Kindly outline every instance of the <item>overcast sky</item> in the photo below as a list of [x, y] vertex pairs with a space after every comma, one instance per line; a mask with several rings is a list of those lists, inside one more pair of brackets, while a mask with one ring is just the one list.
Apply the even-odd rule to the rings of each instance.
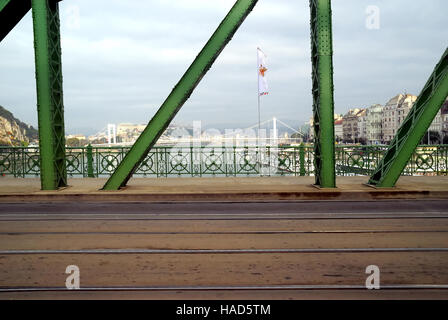
[[[234, 0], [66, 0], [60, 3], [64, 84], [65, 121], [67, 133], [94, 133], [110, 123], [130, 122], [145, 123], [151, 118], [234, 3]], [[257, 88], [256, 47], [260, 46], [268, 56], [268, 79], [270, 94], [262, 98], [262, 118], [267, 119], [275, 116], [297, 128], [308, 120], [312, 113], [309, 10], [308, 0], [261, 0], [176, 117], [175, 122], [188, 123], [201, 119], [206, 127], [244, 128], [257, 122]], [[354, 107], [364, 107], [377, 103], [385, 104], [392, 96], [405, 91], [417, 96], [448, 44], [448, 26], [447, 22], [448, 0], [333, 0], [333, 21], [335, 88], [335, 111], [341, 114]], [[37, 126], [33, 44], [31, 12], [25, 17], [0, 45], [0, 103], [24, 121]], [[366, 12], [367, 7], [373, 5], [380, 9], [379, 29], [368, 29], [365, 22], [371, 15]]]

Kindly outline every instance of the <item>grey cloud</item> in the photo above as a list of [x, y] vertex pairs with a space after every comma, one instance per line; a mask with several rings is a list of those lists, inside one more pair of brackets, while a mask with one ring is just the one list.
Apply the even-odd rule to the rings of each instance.
[[[148, 121], [166, 97], [232, 5], [232, 0], [146, 0], [94, 0], [65, 0], [61, 4], [64, 86], [67, 132], [73, 132], [88, 128], [99, 130], [109, 123]], [[268, 55], [270, 95], [262, 99], [262, 114], [264, 119], [275, 116], [297, 127], [311, 116], [311, 83], [309, 9], [308, 0], [260, 0], [254, 12], [250, 15], [175, 119], [178, 123], [202, 119], [208, 127], [225, 123], [240, 127], [252, 125], [257, 121], [256, 106], [257, 101], [256, 90], [255, 49], [260, 44]], [[448, 5], [445, 0], [388, 1], [384, 0], [333, 0], [334, 55], [335, 73], [335, 109], [341, 113], [353, 107], [385, 102], [398, 92], [418, 93], [447, 45], [445, 15]], [[10, 108], [16, 116], [34, 125], [37, 121], [34, 76], [31, 17], [29, 13], [14, 31], [0, 45], [0, 104]], [[377, 5], [381, 11], [381, 30], [366, 30], [365, 25], [365, 10], [368, 5]], [[80, 9], [79, 29], [69, 28], [67, 11], [72, 5]]]

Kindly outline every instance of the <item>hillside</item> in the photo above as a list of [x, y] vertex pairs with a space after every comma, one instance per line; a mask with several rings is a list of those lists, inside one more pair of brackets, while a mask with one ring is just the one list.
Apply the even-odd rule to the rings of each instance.
[[29, 143], [38, 139], [38, 132], [35, 128], [20, 121], [19, 119], [15, 118], [13, 114], [2, 106], [0, 104], [0, 145], [4, 145], [9, 146], [13, 145], [17, 146], [21, 145], [25, 145]]

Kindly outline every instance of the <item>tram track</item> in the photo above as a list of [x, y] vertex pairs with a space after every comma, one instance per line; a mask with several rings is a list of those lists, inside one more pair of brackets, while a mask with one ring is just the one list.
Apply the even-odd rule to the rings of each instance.
[[422, 212], [426, 213], [441, 212], [448, 214], [447, 204], [448, 200], [434, 200], [387, 200], [365, 201], [337, 201], [333, 200], [311, 201], [281, 201], [223, 202], [153, 202], [149, 203], [133, 202], [103, 203], [73, 202], [51, 203], [16, 203], [3, 203], [0, 207], [0, 213], [20, 213], [29, 214], [31, 206], [34, 213], [54, 214], [60, 212], [71, 215], [78, 214], [94, 214], [105, 213], [109, 215], [126, 212], [134, 214], [142, 214], [153, 213], [186, 215], [191, 214], [201, 215], [228, 214], [236, 213], [249, 214], [308, 213], [317, 214], [321, 213], [330, 214], [352, 213], [355, 209], [364, 213], [375, 213], [379, 212], [391, 214], [399, 212]]
[[[156, 287], [84, 287], [74, 290], [76, 292], [84, 292], [123, 291], [232, 291], [277, 290], [359, 290], [365, 290], [365, 286], [359, 285], [272, 285], [268, 286], [200, 286]], [[439, 289], [448, 290], [448, 284], [444, 285], [424, 284], [404, 284], [402, 285], [385, 285], [380, 288], [383, 290], [422, 290]], [[67, 292], [67, 288], [63, 287], [12, 287], [4, 288], [0, 287], [0, 292], [6, 293], [11, 292]]]
[[9, 236], [32, 235], [265, 235], [288, 234], [375, 234], [404, 233], [408, 233], [412, 234], [417, 233], [447, 233], [448, 230], [358, 230], [354, 231], [350, 230], [336, 230], [328, 231], [324, 230], [302, 231], [287, 231], [280, 230], [276, 231], [250, 231], [228, 232], [0, 232], [0, 236]]
[[189, 214], [140, 214], [136, 216], [132, 214], [114, 215], [79, 214], [51, 215], [41, 215], [37, 214], [21, 215], [15, 215], [0, 214], [0, 221], [88, 221], [93, 220], [106, 221], [110, 220], [131, 221], [160, 220], [178, 220], [183, 221], [194, 220], [198, 221], [205, 220], [348, 220], [352, 219], [357, 220], [372, 220], [395, 219], [448, 219], [448, 213], [440, 212], [442, 213], [428, 213], [402, 214], [398, 213], [385, 215], [383, 214], [361, 214], [341, 213], [332, 215], [312, 214], [314, 213], [305, 214], [281, 214], [283, 213], [246, 215], [240, 214], [219, 214], [201, 215], [201, 216]]
[[448, 248], [336, 248], [301, 248], [297, 249], [96, 249], [74, 250], [0, 250], [0, 255], [39, 255], [84, 254], [109, 255], [142, 254], [214, 254], [248, 254], [279, 253], [366, 253], [388, 253], [411, 252], [438, 252], [443, 253], [448, 252]]

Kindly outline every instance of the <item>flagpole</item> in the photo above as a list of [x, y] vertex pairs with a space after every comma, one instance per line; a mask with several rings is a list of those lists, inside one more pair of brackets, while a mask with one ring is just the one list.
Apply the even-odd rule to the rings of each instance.
[[258, 92], [258, 135], [260, 138], [261, 124], [261, 114], [260, 109], [261, 111], [260, 104], [260, 95]]
[[258, 146], [259, 142], [261, 127], [261, 114], [260, 109], [261, 111], [260, 104], [260, 91], [259, 68], [260, 68], [259, 63], [259, 57], [258, 59], [259, 53], [258, 54], [259, 47], [257, 47], [257, 86], [258, 108], [258, 134], [257, 144]]

